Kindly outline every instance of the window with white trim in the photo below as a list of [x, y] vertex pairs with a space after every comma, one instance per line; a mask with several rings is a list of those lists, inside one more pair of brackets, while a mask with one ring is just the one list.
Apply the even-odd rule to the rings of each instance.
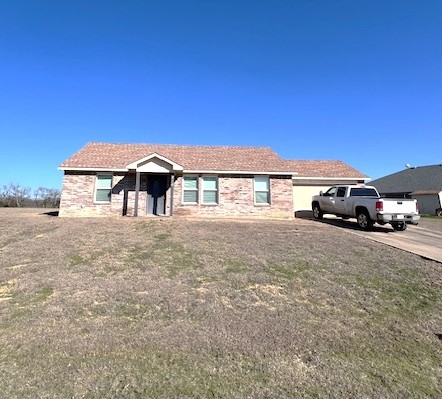
[[218, 180], [217, 176], [203, 176], [202, 179], [202, 203], [205, 204], [217, 204], [218, 202]]
[[100, 203], [110, 203], [111, 201], [112, 178], [112, 174], [99, 174], [96, 176], [95, 195], [95, 202]]
[[270, 204], [270, 178], [267, 176], [256, 176], [254, 179], [254, 194], [255, 204]]
[[183, 176], [183, 203], [198, 203], [198, 176]]

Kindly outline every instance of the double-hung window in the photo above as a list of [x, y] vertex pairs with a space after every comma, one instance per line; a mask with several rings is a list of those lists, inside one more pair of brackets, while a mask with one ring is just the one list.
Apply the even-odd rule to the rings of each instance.
[[112, 174], [100, 174], [96, 176], [95, 197], [95, 202], [100, 203], [110, 203], [111, 199], [112, 179]]
[[202, 179], [202, 203], [205, 204], [217, 204], [218, 202], [218, 180], [216, 176], [203, 176]]
[[270, 178], [266, 176], [256, 176], [254, 179], [254, 192], [255, 204], [261, 205], [262, 204], [270, 204]]
[[183, 203], [194, 203], [192, 204], [198, 203], [198, 176], [184, 176], [183, 179]]

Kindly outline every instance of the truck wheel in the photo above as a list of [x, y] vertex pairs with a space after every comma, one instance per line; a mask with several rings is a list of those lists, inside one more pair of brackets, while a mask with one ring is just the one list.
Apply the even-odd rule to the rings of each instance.
[[392, 223], [392, 226], [394, 230], [399, 231], [405, 231], [407, 227], [407, 224], [403, 222], [398, 222], [396, 223]]
[[360, 228], [367, 231], [371, 230], [373, 226], [373, 222], [370, 218], [369, 214], [365, 211], [360, 211], [357, 215], [357, 222]]
[[320, 204], [313, 204], [312, 210], [313, 212], [313, 216], [314, 218], [319, 220], [323, 218], [323, 213], [320, 208], [319, 205]]

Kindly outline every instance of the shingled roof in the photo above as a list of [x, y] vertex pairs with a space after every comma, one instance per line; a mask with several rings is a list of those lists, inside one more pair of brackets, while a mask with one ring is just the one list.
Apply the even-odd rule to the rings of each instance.
[[289, 167], [297, 172], [296, 177], [331, 178], [350, 178], [367, 179], [369, 177], [343, 162], [338, 160], [290, 160], [286, 162], [290, 165]]
[[409, 168], [393, 174], [375, 180], [370, 183], [376, 187], [380, 193], [409, 193], [417, 191], [427, 192], [428, 191], [432, 191], [437, 192], [442, 191], [442, 164], [436, 164], [438, 165], [421, 166]]
[[283, 160], [269, 147], [223, 146], [166, 145], [158, 144], [125, 144], [92, 142], [88, 144], [60, 165], [61, 170], [76, 170], [80, 169], [95, 170], [126, 170], [128, 165], [151, 155], [156, 154], [182, 166], [185, 172], [193, 171], [236, 172], [292, 174], [297, 177], [330, 178], [350, 178], [367, 179], [367, 176], [341, 161], [335, 160]]
[[216, 146], [159, 145], [155, 144], [128, 144], [98, 143], [94, 142], [88, 144], [60, 165], [60, 170], [91, 169], [125, 170], [128, 165], [153, 154], [157, 154], [182, 166], [186, 171], [265, 172], [288, 174], [292, 174], [291, 165], [282, 159], [269, 147]]

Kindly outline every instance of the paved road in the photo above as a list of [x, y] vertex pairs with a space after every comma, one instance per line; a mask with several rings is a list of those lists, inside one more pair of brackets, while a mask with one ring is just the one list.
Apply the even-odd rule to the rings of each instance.
[[442, 263], [442, 232], [424, 227], [409, 225], [406, 231], [400, 232], [394, 231], [389, 225], [381, 226], [375, 224], [374, 230], [367, 232], [360, 230], [357, 225], [355, 219], [350, 219], [346, 221], [336, 218], [324, 216], [323, 222], [345, 228], [358, 235], [410, 252]]

